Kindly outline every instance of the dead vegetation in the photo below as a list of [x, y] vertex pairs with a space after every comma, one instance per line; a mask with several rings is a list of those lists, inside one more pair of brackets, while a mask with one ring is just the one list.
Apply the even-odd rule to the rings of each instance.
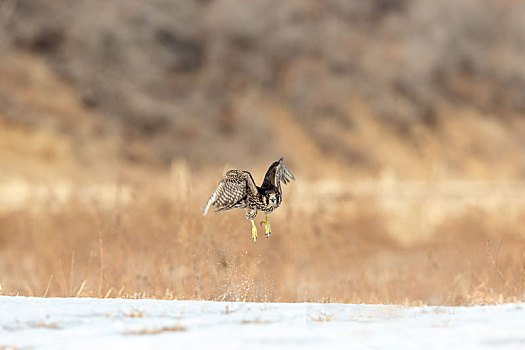
[[171, 326], [159, 328], [146, 328], [138, 330], [129, 331], [124, 334], [131, 335], [155, 335], [167, 332], [181, 332], [186, 331], [186, 328], [182, 326], [178, 325], [173, 325], [175, 326]]
[[134, 318], [141, 318], [145, 316], [146, 314], [146, 312], [132, 312], [124, 314], [125, 317]]
[[333, 320], [334, 319], [334, 315], [331, 314], [321, 313], [316, 317], [312, 317], [311, 320], [315, 322], [329, 322]]
[[[200, 183], [181, 169], [178, 175], [171, 178], [158, 177], [156, 181], [122, 185], [131, 193], [131, 197], [106, 203], [98, 201], [84, 202], [73, 193], [63, 205], [53, 205], [53, 199], [0, 213], [0, 251], [4, 263], [0, 268], [2, 293], [41, 296], [74, 296], [296, 302], [300, 301], [405, 304], [462, 304], [489, 303], [524, 300], [525, 292], [525, 238], [520, 229], [525, 223], [525, 207], [520, 192], [502, 198], [495, 184], [484, 186], [485, 195], [475, 203], [449, 209], [464, 197], [473, 196], [467, 184], [450, 199], [443, 187], [430, 184], [384, 183], [377, 181], [371, 189], [365, 184], [340, 184], [325, 188], [319, 184], [297, 181], [285, 188], [285, 203], [271, 218], [273, 233], [269, 239], [260, 239], [256, 245], [251, 242], [249, 226], [241, 211], [203, 217], [199, 210], [214, 182]], [[119, 187], [115, 187], [113, 195], [119, 198]], [[435, 204], [428, 206], [422, 196]]]
[[58, 324], [54, 323], [38, 322], [37, 322], [32, 326], [36, 328], [41, 328], [54, 329], [56, 330], [61, 328]]
[[254, 318], [256, 319], [244, 319], [239, 322], [242, 324], [268, 324], [272, 322], [266, 320], [262, 320], [258, 318]]

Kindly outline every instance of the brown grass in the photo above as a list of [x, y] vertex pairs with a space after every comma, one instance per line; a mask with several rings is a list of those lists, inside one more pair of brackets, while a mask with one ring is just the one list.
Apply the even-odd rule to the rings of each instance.
[[257, 318], [255, 319], [250, 319], [252, 320], [245, 319], [240, 321], [241, 324], [268, 324], [272, 322], [266, 320], [262, 320]]
[[173, 326], [160, 328], [147, 328], [139, 330], [134, 331], [126, 332], [126, 334], [133, 335], [154, 335], [163, 333], [168, 332], [175, 332], [186, 331], [185, 327], [178, 325]]
[[184, 166], [175, 166], [170, 177], [152, 176], [148, 182], [130, 182], [112, 186], [79, 184], [71, 185], [58, 196], [50, 185], [48, 194], [36, 185], [26, 184], [27, 202], [4, 205], [0, 214], [1, 293], [36, 296], [103, 297], [224, 300], [228, 301], [329, 302], [401, 304], [441, 304], [452, 305], [519, 301], [525, 299], [525, 211], [523, 185], [516, 183], [405, 183], [389, 180], [339, 182], [299, 180], [286, 187], [284, 203], [270, 218], [273, 232], [268, 240], [261, 233], [256, 245], [251, 242], [249, 224], [240, 210], [202, 217], [200, 209], [221, 171], [200, 184]]
[[34, 327], [39, 328], [56, 329], [60, 329], [60, 326], [55, 323], [48, 323], [40, 322], [36, 322], [34, 325]]
[[133, 318], [141, 318], [145, 316], [146, 314], [146, 312], [131, 312], [123, 315], [126, 317]]
[[329, 322], [333, 320], [334, 319], [334, 315], [322, 313], [321, 313], [316, 317], [312, 317], [311, 320], [315, 322]]

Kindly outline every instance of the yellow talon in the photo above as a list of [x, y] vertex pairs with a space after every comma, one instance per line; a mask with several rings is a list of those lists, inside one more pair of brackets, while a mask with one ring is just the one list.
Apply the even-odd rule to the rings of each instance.
[[256, 226], [254, 222], [254, 220], [250, 220], [252, 224], [252, 238], [254, 242], [255, 244], [257, 240], [257, 230]]
[[261, 222], [261, 227], [263, 223], [265, 227], [265, 234], [266, 238], [269, 238], [269, 236], [271, 233], [271, 229], [270, 224], [268, 220], [268, 215], [265, 216], [266, 220]]

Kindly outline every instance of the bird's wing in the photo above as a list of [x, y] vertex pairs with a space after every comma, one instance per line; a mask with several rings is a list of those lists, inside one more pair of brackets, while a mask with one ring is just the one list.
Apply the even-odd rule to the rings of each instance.
[[203, 208], [203, 215], [206, 215], [211, 205], [219, 209], [217, 211], [230, 209], [234, 207], [247, 195], [254, 195], [258, 193], [255, 183], [250, 173], [246, 171], [234, 170], [230, 170], [226, 174], [208, 200], [206, 204]]
[[282, 158], [272, 164], [267, 171], [261, 187], [264, 188], [268, 188], [272, 187], [275, 188], [280, 189], [280, 183], [281, 181], [286, 184], [292, 180], [295, 180], [294, 176], [290, 172], [286, 167], [283, 162], [283, 158]]

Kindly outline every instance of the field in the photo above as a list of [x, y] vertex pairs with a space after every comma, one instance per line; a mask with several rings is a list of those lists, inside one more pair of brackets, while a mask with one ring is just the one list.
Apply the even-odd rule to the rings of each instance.
[[[224, 170], [219, 169], [209, 174], [192, 174], [184, 162], [173, 165], [169, 176], [159, 176], [151, 181], [96, 184], [58, 183], [45, 185], [19, 181], [0, 184], [1, 210], [0, 218], [1, 294], [54, 297], [104, 297], [276, 302], [329, 302], [419, 305], [461, 305], [523, 301], [525, 294], [525, 238], [520, 230], [525, 220], [525, 186], [518, 182], [445, 182], [439, 183], [403, 182], [387, 178], [370, 181], [306, 181], [296, 172], [297, 180], [284, 188], [285, 198], [282, 207], [270, 216], [273, 232], [269, 239], [264, 238], [264, 230], [260, 228], [258, 244], [252, 244], [249, 223], [240, 210], [202, 217], [200, 210]], [[207, 178], [202, 183], [195, 178]]]
[[25, 348], [54, 349], [111, 349], [118, 348], [141, 349], [145, 348], [240, 349], [252, 348], [305, 349], [331, 348], [346, 349], [394, 348], [457, 349], [522, 349], [525, 345], [525, 335], [522, 328], [525, 318], [525, 304], [517, 304], [465, 307], [410, 307], [379, 305], [256, 303], [232, 302], [137, 300], [75, 298], [71, 299], [53, 298], [0, 297], [3, 312], [0, 315], [0, 346], [6, 349]]

